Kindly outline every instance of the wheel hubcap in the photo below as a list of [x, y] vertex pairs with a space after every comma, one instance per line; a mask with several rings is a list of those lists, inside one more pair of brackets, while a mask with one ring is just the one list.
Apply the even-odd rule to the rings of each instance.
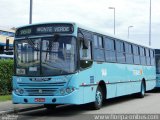
[[102, 95], [100, 91], [97, 91], [96, 94], [96, 102], [99, 104], [97, 105], [101, 105], [102, 101]]

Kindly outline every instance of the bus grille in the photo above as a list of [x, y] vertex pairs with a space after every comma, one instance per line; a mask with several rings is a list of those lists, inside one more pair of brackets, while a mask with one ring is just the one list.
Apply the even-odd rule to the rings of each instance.
[[63, 85], [67, 82], [61, 82], [57, 83], [19, 83], [18, 82], [19, 86], [26, 87], [56, 87], [57, 85], [57, 87], [61, 86], [65, 86]]
[[29, 96], [53, 96], [56, 91], [57, 91], [57, 89], [47, 88], [48, 89], [40, 88], [35, 88], [37, 89], [33, 88], [35, 89], [25, 89], [25, 90]]
[[58, 83], [18, 83], [20, 87], [21, 87], [25, 90], [25, 94], [23, 95], [34, 96], [53, 96], [57, 90], [63, 87], [66, 83], [67, 82], [60, 82]]

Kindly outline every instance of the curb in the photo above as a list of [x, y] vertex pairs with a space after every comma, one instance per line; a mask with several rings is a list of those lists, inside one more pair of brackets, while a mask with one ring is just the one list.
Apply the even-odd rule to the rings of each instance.
[[0, 111], [0, 116], [6, 114], [10, 114], [15, 113], [28, 111], [33, 110], [44, 108], [44, 106], [42, 104], [41, 106], [31, 107], [24, 108], [18, 109], [19, 108], [15, 109], [8, 110], [2, 111]]

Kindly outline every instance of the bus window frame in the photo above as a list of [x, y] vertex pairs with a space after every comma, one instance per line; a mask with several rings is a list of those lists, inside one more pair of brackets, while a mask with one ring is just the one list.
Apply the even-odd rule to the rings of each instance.
[[[78, 62], [77, 68], [78, 66], [78, 70], [82, 71], [83, 70], [91, 68], [93, 64], [93, 47], [94, 45], [92, 40], [86, 38], [85, 35], [85, 34], [89, 33], [90, 35], [91, 33], [82, 29], [78, 29], [77, 40], [77, 47], [78, 53], [77, 51], [78, 55], [77, 53], [78, 57], [77, 56], [78, 60], [77, 62]], [[91, 58], [90, 59], [82, 60], [81, 59], [80, 52], [81, 44], [83, 43], [80, 43], [84, 40], [89, 41], [90, 45], [90, 54]], [[91, 62], [91, 65], [87, 67], [83, 68], [82, 66], [81, 68], [81, 61], [86, 61]]]

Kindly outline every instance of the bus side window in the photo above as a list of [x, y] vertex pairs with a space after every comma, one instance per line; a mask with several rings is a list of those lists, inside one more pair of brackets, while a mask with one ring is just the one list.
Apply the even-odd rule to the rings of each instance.
[[105, 38], [105, 53], [106, 61], [109, 62], [116, 62], [116, 56], [115, 47], [115, 43], [114, 39], [109, 38]]
[[[134, 64], [138, 65], [139, 63], [140, 65], [140, 55], [139, 57], [140, 52], [139, 49], [142, 49], [138, 47], [140, 46], [134, 45], [132, 45], [133, 49], [133, 56]], [[142, 64], [142, 63], [141, 62], [141, 64]]]
[[98, 36], [96, 35], [93, 36], [94, 43], [94, 47], [97, 48], [98, 48]]
[[132, 45], [129, 43], [125, 43], [125, 47], [126, 59], [126, 63], [131, 64], [133, 64], [133, 56], [132, 53], [133, 55], [132, 50]]
[[147, 65], [151, 65], [150, 53], [148, 48], [145, 48], [146, 56], [146, 61]]
[[145, 48], [144, 47], [140, 47], [140, 55], [141, 65], [146, 65], [146, 61], [145, 52]]
[[150, 52], [151, 64], [152, 66], [155, 65], [155, 60], [154, 51], [152, 50], [150, 50]]
[[105, 57], [104, 53], [105, 49], [104, 51], [104, 45], [103, 40], [104, 40], [103, 36], [99, 35], [93, 35], [94, 45], [94, 51], [93, 49], [94, 59], [95, 61], [104, 62], [105, 61]]
[[125, 59], [124, 48], [124, 43], [122, 42], [117, 40], [116, 42], [116, 46], [117, 58], [117, 62], [121, 63], [125, 63]]

